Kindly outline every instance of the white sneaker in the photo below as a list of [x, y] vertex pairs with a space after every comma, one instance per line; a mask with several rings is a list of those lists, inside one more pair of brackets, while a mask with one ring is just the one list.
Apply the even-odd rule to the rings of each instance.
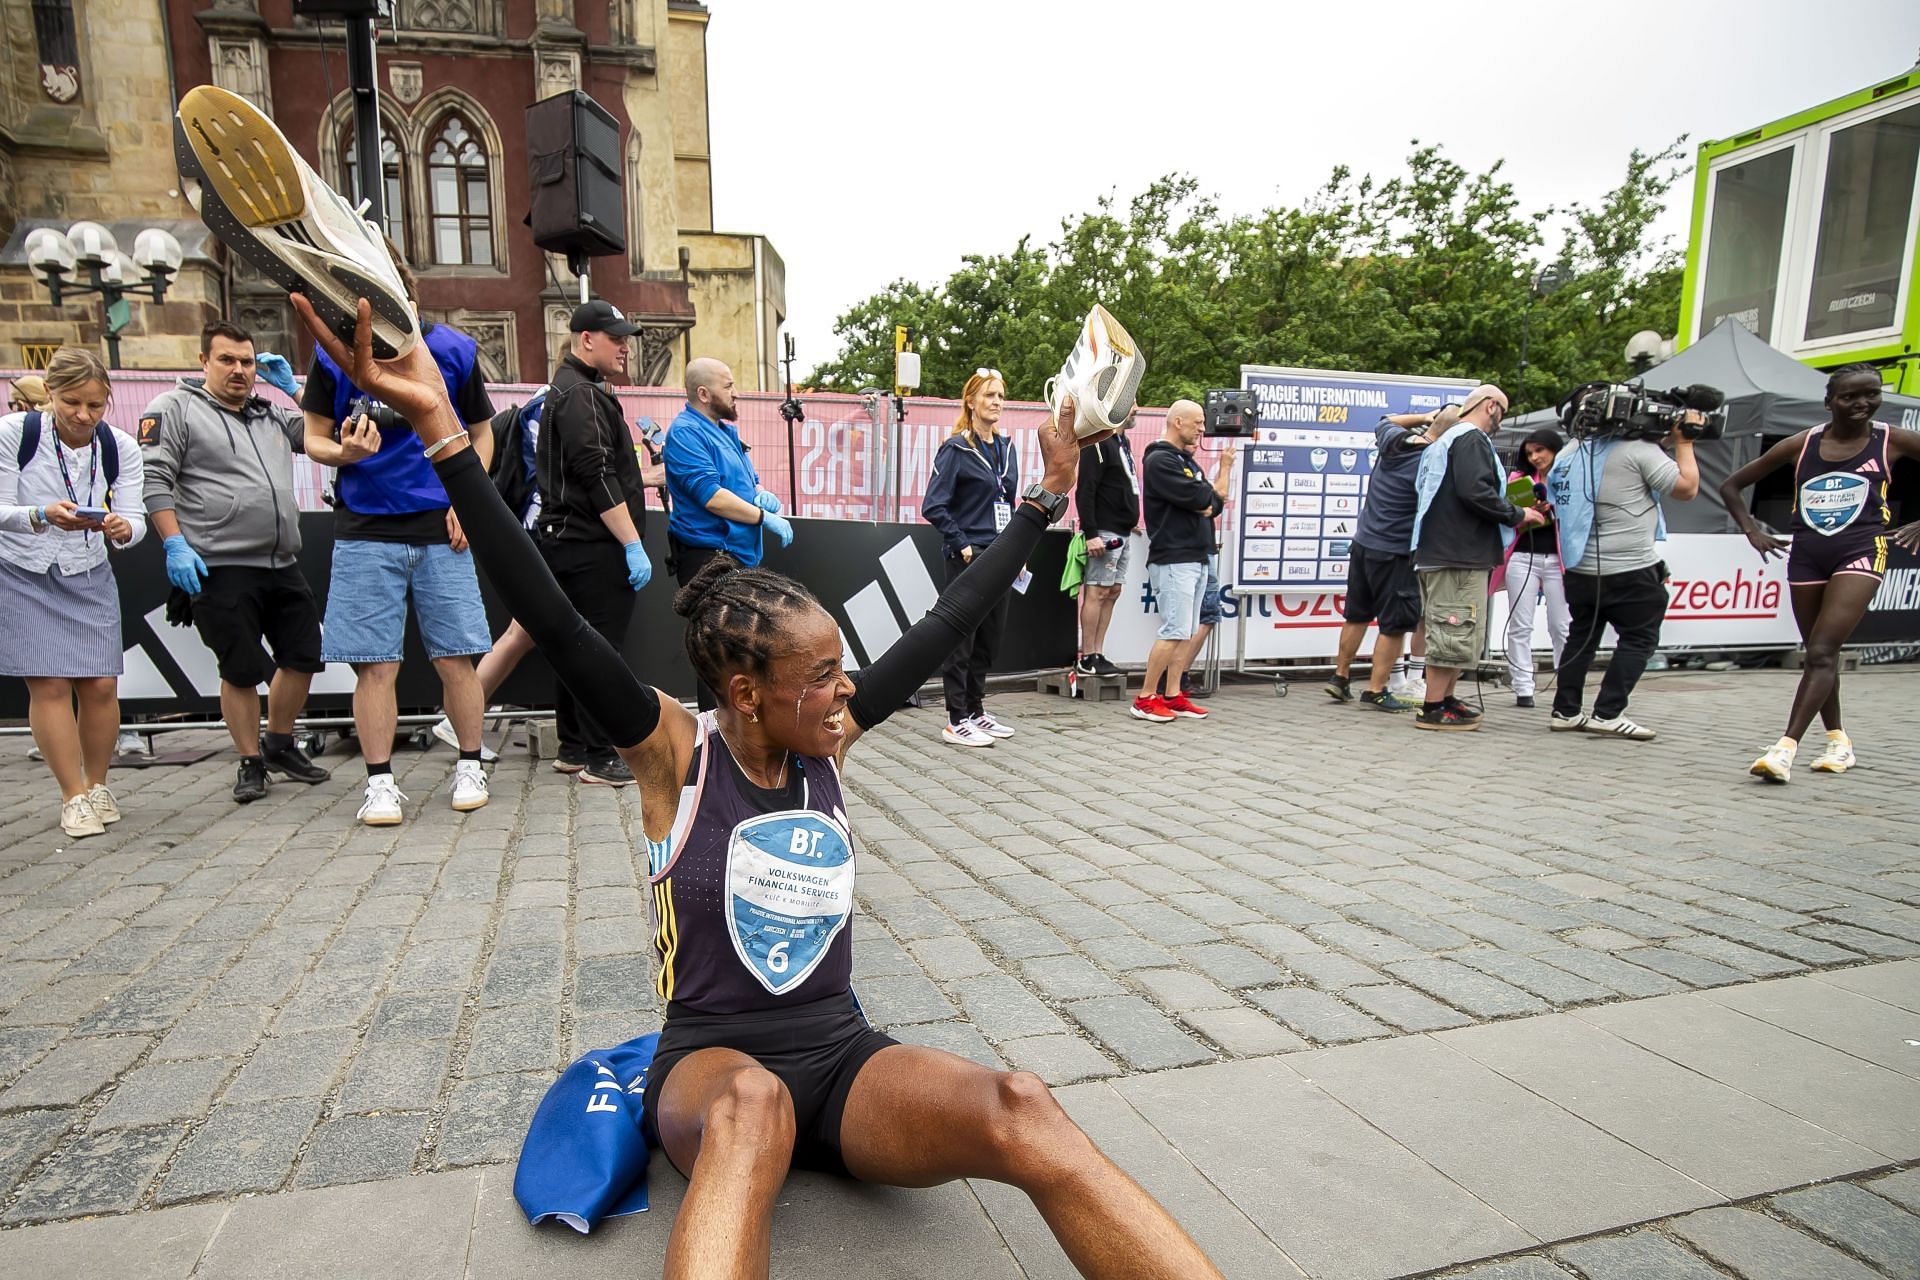
[[455, 811], [466, 812], [485, 806], [490, 798], [488, 782], [480, 762], [463, 759], [456, 762], [451, 785], [451, 806]]
[[995, 739], [976, 726], [973, 720], [969, 719], [953, 724], [948, 724], [942, 731], [942, 739], [950, 744], [972, 748], [989, 748], [995, 745]]
[[1426, 685], [1423, 679], [1392, 677], [1389, 681], [1387, 691], [1397, 697], [1407, 700], [1424, 702], [1426, 693]]
[[1655, 731], [1638, 725], [1622, 715], [1611, 719], [1589, 716], [1582, 727], [1587, 732], [1603, 736], [1610, 736], [1641, 741], [1655, 739]]
[[151, 754], [147, 739], [137, 732], [122, 730], [115, 741], [114, 756], [137, 755], [145, 756]]
[[[450, 722], [450, 718], [443, 716], [431, 727], [431, 733], [436, 739], [458, 751], [459, 747], [458, 737]], [[489, 748], [483, 741], [481, 745], [481, 762], [485, 764], [496, 763], [499, 758], [498, 753]]]
[[76, 838], [105, 834], [105, 826], [91, 804], [87, 795], [83, 793], [65, 801], [61, 813], [61, 826], [66, 835]]
[[1792, 765], [1797, 751], [1797, 741], [1783, 736], [1757, 760], [1749, 769], [1750, 774], [1769, 781], [1783, 784], [1790, 781]]
[[1017, 731], [1012, 727], [998, 721], [988, 713], [983, 712], [971, 718], [971, 724], [991, 737], [997, 739], [1011, 738]]
[[1590, 721], [1589, 715], [1583, 711], [1577, 713], [1570, 717], [1564, 716], [1556, 711], [1550, 717], [1550, 730], [1554, 732], [1576, 731], [1584, 729]]
[[379, 228], [367, 221], [306, 164], [273, 121], [246, 99], [213, 85], [200, 85], [184, 94], [175, 117], [175, 156], [185, 193], [207, 227], [227, 246], [284, 291], [305, 293], [319, 316], [350, 346], [356, 325], [357, 300], [364, 296], [371, 306], [374, 355], [385, 359], [405, 352], [421, 339], [418, 322]]
[[1834, 773], [1845, 772], [1857, 763], [1850, 740], [1844, 731], [1834, 730], [1827, 733], [1827, 741], [1824, 754], [1809, 767], [1815, 771]]
[[118, 822], [122, 816], [115, 798], [109, 788], [103, 783], [90, 788], [86, 797], [101, 823], [107, 825]]
[[410, 799], [399, 790], [391, 773], [370, 776], [366, 786], [364, 801], [356, 816], [359, 821], [370, 826], [398, 825], [403, 819], [402, 803]]

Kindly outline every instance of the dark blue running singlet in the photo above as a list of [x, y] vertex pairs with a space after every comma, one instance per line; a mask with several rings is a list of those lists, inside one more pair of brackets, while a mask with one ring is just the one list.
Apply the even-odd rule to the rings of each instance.
[[846, 992], [850, 983], [855, 860], [837, 763], [829, 757], [793, 756], [785, 789], [771, 792], [753, 785], [738, 768], [709, 710], [698, 717], [700, 744], [681, 795], [673, 826], [665, 842], [647, 841], [656, 946], [661, 961], [655, 987], [663, 999], [694, 1012], [720, 1014], [782, 1008]]

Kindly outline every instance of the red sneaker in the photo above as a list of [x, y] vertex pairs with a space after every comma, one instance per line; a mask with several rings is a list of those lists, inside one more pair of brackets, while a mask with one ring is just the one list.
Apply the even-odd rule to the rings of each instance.
[[1210, 713], [1192, 702], [1187, 693], [1183, 691], [1173, 697], [1163, 699], [1164, 707], [1178, 717], [1205, 719]]
[[1137, 697], [1131, 706], [1130, 713], [1135, 718], [1156, 722], [1170, 722], [1175, 718], [1175, 714], [1165, 699], [1157, 694]]

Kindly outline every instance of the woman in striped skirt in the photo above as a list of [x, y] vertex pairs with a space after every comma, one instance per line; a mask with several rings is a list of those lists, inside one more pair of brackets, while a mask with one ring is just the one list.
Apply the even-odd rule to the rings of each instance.
[[106, 780], [119, 723], [117, 680], [123, 668], [119, 599], [107, 552], [135, 544], [145, 533], [141, 453], [132, 438], [103, 421], [111, 387], [108, 372], [97, 356], [81, 348], [62, 348], [44, 373], [50, 401], [44, 411], [0, 416], [0, 675], [23, 677], [28, 685], [32, 735], [61, 789], [61, 829], [72, 838], [100, 834], [121, 816]]

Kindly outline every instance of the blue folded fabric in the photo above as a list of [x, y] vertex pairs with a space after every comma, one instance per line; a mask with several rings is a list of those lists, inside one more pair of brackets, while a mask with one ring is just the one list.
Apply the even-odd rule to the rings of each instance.
[[532, 1225], [554, 1217], [584, 1234], [606, 1218], [644, 1212], [648, 1207], [646, 1176], [651, 1151], [643, 1128], [646, 1079], [660, 1035], [653, 1031], [612, 1049], [590, 1052], [577, 1059], [546, 1092], [530, 1124], [516, 1170], [514, 1196]]

